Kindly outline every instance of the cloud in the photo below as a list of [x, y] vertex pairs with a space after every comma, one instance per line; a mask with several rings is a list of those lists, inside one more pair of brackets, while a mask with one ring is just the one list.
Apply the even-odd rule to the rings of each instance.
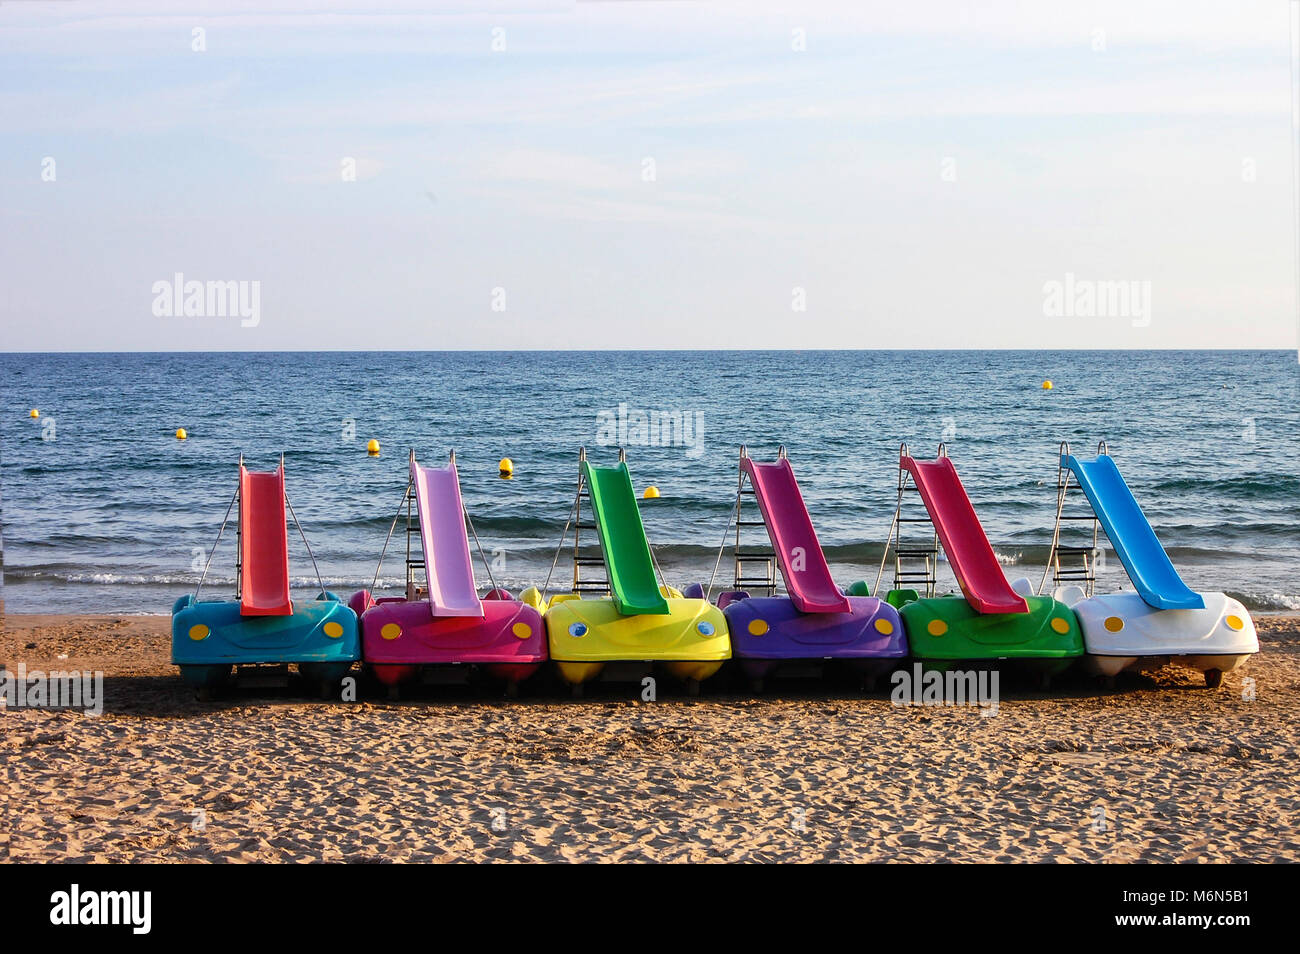
[[1273, 0], [1240, 0], [1230, 3], [1183, 0], [1103, 0], [1075, 6], [1012, 0], [913, 4], [871, 3], [852, 0], [712, 0], [706, 3], [581, 3], [570, 0], [510, 0], [487, 7], [474, 0], [440, 0], [433, 10], [425, 0], [389, 0], [381, 13], [356, 0], [286, 0], [271, 10], [256, 0], [226, 0], [219, 7], [121, 0], [93, 5], [56, 3], [4, 4], [0, 24], [41, 44], [52, 34], [170, 34], [182, 25], [212, 24], [231, 34], [284, 30], [333, 50], [342, 41], [353, 53], [390, 49], [430, 33], [450, 37], [463, 29], [469, 42], [491, 25], [519, 26], [520, 51], [549, 49], [557, 42], [589, 52], [666, 51], [767, 40], [788, 50], [791, 29], [800, 28], [808, 34], [810, 53], [852, 37], [958, 37], [993, 49], [1086, 44], [1101, 30], [1111, 47], [1180, 44], [1223, 50], [1269, 48], [1286, 35], [1287, 5]]
[[[16, 263], [13, 301], [37, 309], [43, 331], [71, 328], [89, 300], [108, 316], [115, 274], [151, 273], [184, 235], [190, 260], [205, 262], [238, 246], [253, 267], [302, 276], [291, 296], [313, 319], [347, 328], [377, 286], [392, 298], [365, 330], [398, 344], [410, 340], [406, 323], [436, 294], [451, 316], [504, 275], [556, 319], [536, 324], [539, 341], [564, 339], [566, 317], [590, 298], [567, 271], [572, 264], [613, 278], [589, 318], [611, 344], [635, 344], [645, 320], [670, 312], [691, 328], [706, 313], [724, 336], [750, 334], [755, 309], [786, 319], [790, 284], [807, 282], [822, 314], [865, 336], [859, 314], [899, 316], [890, 339], [1055, 343], [1052, 330], [1014, 318], [1026, 291], [1065, 271], [1148, 275], [1160, 261], [1160, 308], [1225, 310], [1249, 286], [1253, 342], [1274, 343], [1292, 329], [1287, 3], [900, 4], [687, 2], [439, 4], [436, 12], [398, 0], [374, 14], [358, 3], [290, 1], [268, 12], [249, 0], [202, 8], [155, 2], [0, 4], [0, 145], [6, 218], [24, 225], [1, 244]], [[839, 344], [852, 339], [783, 322], [781, 331], [798, 344]], [[351, 156], [366, 190], [286, 188], [342, 182], [340, 160]], [[60, 156], [60, 182], [40, 184], [34, 170], [48, 150]], [[190, 28], [207, 25], [207, 53], [189, 51]], [[491, 28], [507, 28], [507, 52], [490, 52]], [[957, 181], [940, 180], [942, 157], [956, 157]], [[1159, 326], [1142, 343], [1182, 342]], [[1243, 156], [1258, 166], [1258, 182], [1242, 181]], [[107, 268], [102, 234], [121, 235]], [[792, 29], [805, 30], [807, 52], [791, 49]], [[456, 331], [470, 345], [481, 330], [470, 322]], [[63, 287], [71, 265], [84, 301]], [[242, 228], [262, 244], [224, 240]], [[644, 159], [655, 161], [655, 182], [642, 179]]]

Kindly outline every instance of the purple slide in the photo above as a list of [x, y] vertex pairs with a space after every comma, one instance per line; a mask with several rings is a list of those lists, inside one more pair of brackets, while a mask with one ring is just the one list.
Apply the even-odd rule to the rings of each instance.
[[484, 609], [477, 593], [458, 477], [454, 461], [443, 467], [423, 467], [411, 459], [411, 471], [428, 583], [428, 599], [433, 617], [484, 617]]
[[834, 582], [788, 459], [783, 457], [772, 463], [759, 463], [746, 456], [741, 462], [749, 477], [773, 546], [778, 558], [789, 597], [796, 609], [803, 613], [830, 613], [851, 611], [848, 599]]
[[786, 584], [788, 596], [754, 597], [739, 591], [725, 593], [717, 600], [728, 621], [735, 657], [757, 691], [766, 675], [798, 660], [823, 670], [828, 661], [847, 667], [869, 680], [895, 666], [907, 653], [907, 642], [899, 613], [893, 606], [873, 597], [847, 597], [833, 580], [789, 461], [782, 451], [775, 463], [756, 463], [742, 450], [740, 465], [751, 484]]

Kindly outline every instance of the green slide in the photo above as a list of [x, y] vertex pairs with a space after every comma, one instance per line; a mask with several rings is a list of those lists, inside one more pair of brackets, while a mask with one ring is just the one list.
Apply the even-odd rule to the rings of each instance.
[[614, 603], [619, 613], [625, 615], [669, 614], [669, 607], [659, 588], [654, 566], [627, 465], [621, 461], [616, 467], [597, 468], [584, 460], [582, 466], [595, 518]]

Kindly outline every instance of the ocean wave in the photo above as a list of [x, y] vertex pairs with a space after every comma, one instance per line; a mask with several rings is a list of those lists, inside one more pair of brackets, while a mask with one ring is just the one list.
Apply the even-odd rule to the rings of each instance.
[[1228, 595], [1238, 600], [1249, 609], [1267, 612], [1279, 612], [1300, 610], [1300, 594], [1288, 594], [1276, 592], [1254, 591], [1224, 590]]
[[1152, 494], [1166, 494], [1184, 499], [1193, 495], [1215, 500], [1227, 498], [1259, 501], [1276, 500], [1293, 501], [1300, 493], [1300, 476], [1282, 473], [1265, 475], [1246, 475], [1227, 478], [1202, 478], [1183, 476], [1157, 481], [1151, 488]]
[[[489, 537], [508, 536], [512, 535], [558, 539], [563, 526], [563, 519], [550, 514], [545, 518], [512, 514], [500, 515], [487, 514], [471, 511], [471, 519], [486, 547]], [[304, 529], [310, 533], [350, 534], [349, 539], [363, 539], [367, 536], [379, 536], [381, 540], [393, 524], [394, 510], [385, 514], [374, 514], [362, 517], [336, 517], [316, 518], [309, 525], [304, 517]], [[404, 506], [394, 527], [394, 536], [404, 533], [407, 524]]]
[[[166, 587], [193, 588], [199, 584], [200, 573], [171, 573], [83, 571], [63, 571], [47, 569], [6, 568], [4, 575], [5, 584], [84, 585], [138, 587]], [[291, 576], [290, 588], [299, 589], [317, 587], [320, 582], [332, 589], [336, 587], [349, 590], [370, 586], [372, 577], [366, 576], [322, 574], [319, 579], [315, 576]], [[203, 581], [204, 589], [219, 588], [232, 588], [238, 583], [234, 576], [209, 574]], [[404, 586], [405, 577], [386, 576], [380, 578], [380, 586]]]

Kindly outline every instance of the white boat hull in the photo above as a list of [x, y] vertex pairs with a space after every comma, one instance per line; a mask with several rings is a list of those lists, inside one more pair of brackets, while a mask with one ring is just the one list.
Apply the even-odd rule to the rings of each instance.
[[1128, 669], [1154, 669], [1171, 663], [1203, 672], [1229, 672], [1242, 666], [1259, 648], [1257, 633], [1250, 614], [1240, 602], [1222, 593], [1204, 593], [1205, 609], [1154, 609], [1136, 593], [1126, 592], [1081, 599], [1072, 605], [1081, 626], [1086, 654], [1083, 667], [1102, 676], [1111, 676]]

